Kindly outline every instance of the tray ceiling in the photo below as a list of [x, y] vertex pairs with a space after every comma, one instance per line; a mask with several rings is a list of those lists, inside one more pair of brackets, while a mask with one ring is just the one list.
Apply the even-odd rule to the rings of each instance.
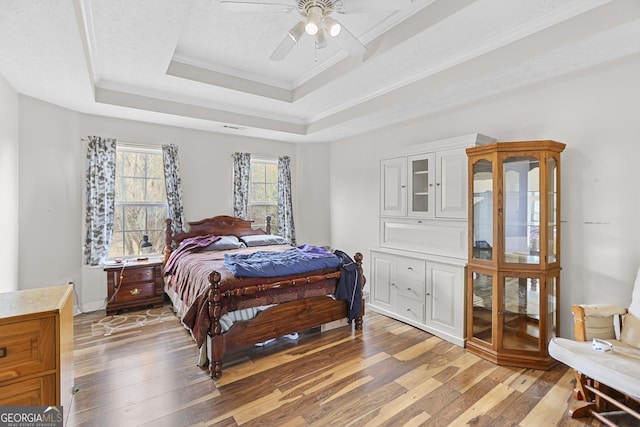
[[327, 47], [316, 50], [311, 37], [303, 37], [283, 61], [270, 61], [268, 57], [298, 19], [297, 13], [250, 13], [224, 10], [213, 0], [5, 0], [0, 11], [0, 72], [18, 92], [80, 112], [292, 142], [332, 141], [441, 111], [628, 56], [640, 52], [640, 2], [633, 0], [413, 0], [410, 6], [397, 11], [375, 11], [337, 16], [342, 24], [368, 48], [362, 57], [349, 57], [337, 42], [329, 38]]

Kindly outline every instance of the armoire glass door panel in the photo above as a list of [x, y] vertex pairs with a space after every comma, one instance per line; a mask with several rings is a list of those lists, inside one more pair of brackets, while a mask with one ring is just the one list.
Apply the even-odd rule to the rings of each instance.
[[539, 328], [540, 318], [540, 282], [539, 278], [523, 277], [507, 277], [504, 280], [503, 310], [502, 312], [503, 348], [510, 349], [538, 351], [540, 332]]
[[430, 190], [429, 158], [419, 158], [417, 159], [411, 160], [411, 192], [411, 212], [428, 212], [430, 199]]
[[540, 167], [538, 158], [526, 156], [519, 156], [506, 158], [503, 164], [504, 211], [504, 262], [509, 263], [540, 264]]
[[550, 157], [547, 163], [547, 205], [548, 209], [547, 228], [548, 247], [547, 252], [547, 263], [553, 263], [557, 261], [557, 236], [558, 220], [557, 216], [558, 194], [558, 170], [556, 158]]
[[493, 296], [493, 277], [490, 275], [474, 272], [472, 280], [473, 282], [473, 312], [471, 321], [473, 326], [473, 337], [491, 344], [493, 332], [492, 316]]
[[477, 259], [493, 260], [493, 166], [491, 161], [485, 159], [481, 159], [474, 163], [473, 168], [473, 225], [473, 257]]

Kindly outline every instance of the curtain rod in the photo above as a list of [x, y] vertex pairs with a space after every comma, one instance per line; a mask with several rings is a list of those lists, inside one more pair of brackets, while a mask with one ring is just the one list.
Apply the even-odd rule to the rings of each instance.
[[[165, 144], [144, 144], [118, 140], [116, 138], [116, 144], [122, 146], [126, 148], [151, 149], [154, 150], [159, 149], [161, 149], [162, 145], [167, 145]], [[83, 142], [87, 142], [90, 140], [86, 138], [81, 138], [82, 143]]]

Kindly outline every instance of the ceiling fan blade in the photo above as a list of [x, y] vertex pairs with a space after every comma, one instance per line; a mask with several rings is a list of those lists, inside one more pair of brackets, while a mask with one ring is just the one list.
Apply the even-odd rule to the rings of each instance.
[[366, 47], [351, 33], [343, 26], [342, 27], [340, 33], [334, 39], [347, 51], [350, 56], [359, 56], [363, 55], [366, 51]]
[[362, 13], [377, 11], [391, 11], [403, 9], [409, 7], [411, 4], [411, 0], [341, 0], [336, 2], [335, 6], [337, 12], [341, 14]]
[[297, 43], [288, 33], [283, 40], [282, 40], [278, 46], [273, 52], [269, 58], [269, 60], [274, 61], [279, 61], [284, 59]]
[[230, 11], [247, 12], [290, 12], [294, 9], [294, 5], [292, 5], [291, 1], [285, 0], [267, 0], [263, 1], [257, 0], [249, 0], [245, 1], [241, 0], [215, 0], [215, 3], [219, 8]]

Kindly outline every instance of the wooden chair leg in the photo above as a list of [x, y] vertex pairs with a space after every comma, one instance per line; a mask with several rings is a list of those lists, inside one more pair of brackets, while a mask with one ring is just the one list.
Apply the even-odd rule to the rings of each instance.
[[579, 418], [592, 417], [592, 411], [595, 405], [593, 402], [578, 402], [569, 410], [569, 414], [571, 418]]
[[588, 379], [583, 374], [576, 370], [574, 370], [574, 375], [576, 380], [576, 384], [574, 390], [574, 398], [577, 400], [581, 400], [585, 402], [589, 402], [593, 399], [593, 395], [584, 387]]

